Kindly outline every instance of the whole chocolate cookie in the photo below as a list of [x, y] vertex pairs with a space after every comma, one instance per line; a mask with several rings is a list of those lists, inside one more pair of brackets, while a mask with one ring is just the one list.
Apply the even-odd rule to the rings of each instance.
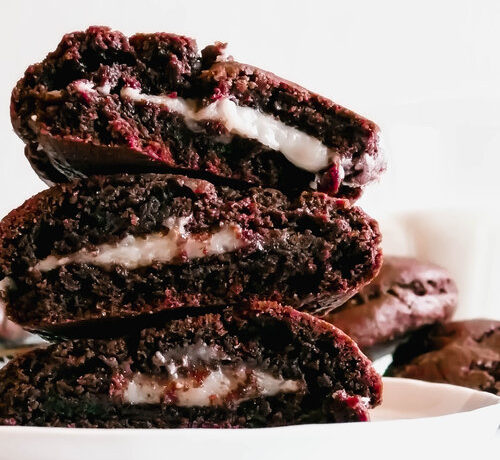
[[369, 348], [382, 345], [401, 338], [407, 333], [425, 325], [449, 320], [457, 306], [457, 287], [446, 270], [433, 264], [419, 261], [413, 258], [390, 256], [385, 256], [381, 270], [373, 280], [343, 305], [329, 313], [323, 318], [341, 329], [354, 339], [363, 350], [368, 351]]
[[266, 71], [226, 59], [223, 54], [224, 45], [220, 43], [206, 47], [200, 54], [194, 39], [167, 33], [139, 34], [129, 37], [105, 27], [91, 27], [85, 31], [66, 34], [57, 48], [40, 63], [30, 66], [11, 94], [11, 115], [14, 129], [28, 146], [25, 152], [33, 167], [44, 180], [50, 183], [96, 174], [151, 172], [173, 172], [232, 183], [276, 188], [288, 193], [317, 189], [332, 195], [356, 199], [365, 185], [376, 179], [386, 166], [379, 145], [379, 129], [376, 124], [329, 100]]
[[204, 310], [191, 310], [191, 314], [116, 338], [65, 341], [15, 357], [0, 372], [0, 425], [20, 425], [125, 428], [204, 427], [220, 428], [259, 427], [295, 424], [368, 421], [368, 409], [381, 403], [382, 382], [369, 361], [350, 338], [333, 326], [310, 315], [271, 302], [261, 302], [249, 306], [231, 307], [208, 313]]
[[304, 308], [313, 302], [318, 308], [334, 308], [372, 279], [381, 265], [380, 235], [377, 223], [357, 207], [349, 206], [346, 200], [331, 197], [319, 192], [305, 192], [294, 201], [276, 190], [259, 188], [236, 189], [182, 176], [142, 174], [138, 175], [97, 176], [58, 185], [35, 196], [4, 218], [0, 226], [0, 293], [7, 304], [8, 315], [18, 323], [35, 331], [51, 331], [84, 321], [113, 319], [148, 314], [179, 307], [203, 307], [229, 304], [254, 298], [282, 301], [298, 308]]
[[448, 383], [485, 391], [500, 395], [500, 321], [484, 319], [465, 320], [425, 327], [412, 334], [407, 342], [402, 343], [396, 350], [393, 357], [393, 362], [386, 372], [387, 376], [412, 378], [427, 381]]

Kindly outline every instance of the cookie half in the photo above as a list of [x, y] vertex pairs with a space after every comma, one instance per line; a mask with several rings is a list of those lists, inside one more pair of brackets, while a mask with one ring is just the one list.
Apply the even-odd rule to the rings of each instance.
[[458, 294], [456, 285], [447, 270], [434, 264], [417, 260], [413, 258], [393, 256], [385, 256], [381, 270], [376, 277], [343, 305], [328, 314], [323, 318], [341, 329], [354, 339], [363, 350], [374, 352], [373, 347], [381, 346], [402, 338], [410, 332], [426, 325], [449, 320], [457, 307]]
[[500, 396], [500, 321], [485, 319], [473, 319], [475, 320], [458, 321], [426, 327], [414, 332], [407, 341], [398, 346], [393, 356], [393, 362], [386, 372], [388, 376], [412, 378], [434, 382], [448, 383], [493, 393]]
[[334, 327], [309, 315], [271, 303], [257, 303], [249, 307], [226, 309], [218, 313], [201, 314], [170, 321], [158, 328], [145, 329], [136, 334], [109, 340], [83, 339], [63, 342], [25, 354], [12, 360], [0, 372], [0, 424], [23, 425], [121, 428], [208, 427], [263, 427], [295, 424], [364, 421], [368, 419], [367, 410], [380, 402], [382, 384], [379, 376], [351, 339]]
[[277, 300], [299, 308], [312, 304], [319, 308], [334, 308], [372, 279], [381, 264], [380, 236], [376, 222], [357, 207], [350, 207], [346, 201], [317, 192], [306, 192], [294, 202], [277, 190], [256, 188], [239, 190], [181, 176], [144, 174], [138, 175], [99, 176], [56, 186], [37, 195], [9, 214], [0, 224], [0, 271], [1, 287], [9, 316], [21, 325], [37, 331], [49, 331], [78, 324], [82, 321], [112, 319], [148, 314], [172, 308], [223, 305], [253, 298]]
[[365, 185], [376, 179], [386, 166], [379, 145], [379, 129], [374, 123], [331, 101], [266, 71], [227, 59], [223, 56], [224, 44], [209, 46], [199, 54], [195, 40], [167, 33], [139, 34], [129, 37], [105, 27], [91, 27], [85, 31], [65, 35], [55, 51], [48, 54], [45, 60], [28, 68], [12, 93], [11, 114], [14, 129], [28, 145], [26, 153], [32, 165], [42, 178], [50, 183], [95, 174], [151, 172], [183, 172], [190, 176], [229, 181], [239, 184], [277, 188], [287, 193], [294, 193], [313, 188], [335, 195], [356, 199]]

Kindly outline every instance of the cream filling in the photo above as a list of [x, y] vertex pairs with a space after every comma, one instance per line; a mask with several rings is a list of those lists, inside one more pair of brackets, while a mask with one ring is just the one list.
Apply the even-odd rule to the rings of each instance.
[[[260, 396], [271, 396], [281, 393], [298, 392], [304, 390], [304, 382], [297, 380], [287, 380], [280, 377], [276, 378], [270, 373], [250, 368], [244, 364], [236, 365], [228, 364], [220, 365], [207, 372], [207, 364], [224, 361], [229, 362], [230, 358], [223, 350], [215, 345], [209, 345], [201, 341], [194, 344], [176, 347], [164, 352], [157, 351], [152, 358], [153, 363], [160, 368], [164, 368], [166, 372], [165, 376], [143, 374], [138, 372], [129, 377], [125, 383], [121, 396], [124, 403], [135, 404], [158, 404], [164, 401], [180, 406], [190, 407], [195, 406], [223, 405], [227, 400], [237, 403]], [[202, 373], [202, 378], [198, 377], [200, 368]]]
[[162, 353], [157, 351], [153, 357], [153, 362], [159, 367], [163, 366], [167, 368], [171, 376], [177, 377], [179, 367], [188, 368], [198, 362], [206, 363], [217, 360], [228, 359], [230, 358], [221, 349], [214, 346], [207, 345], [205, 342], [197, 342], [199, 343], [176, 347]]
[[[229, 142], [232, 134], [256, 140], [262, 144], [274, 150], [279, 151], [295, 166], [313, 173], [317, 173], [337, 162], [340, 177], [345, 185], [358, 186], [376, 179], [385, 166], [385, 158], [381, 155], [375, 156], [365, 155], [362, 162], [357, 164], [357, 169], [362, 169], [362, 176], [353, 178], [348, 182], [342, 180], [345, 176], [344, 170], [353, 168], [353, 162], [351, 158], [340, 158], [335, 149], [329, 148], [317, 139], [293, 127], [287, 125], [271, 115], [263, 113], [250, 107], [239, 106], [228, 98], [223, 98], [205, 107], [200, 108], [199, 101], [192, 99], [186, 99], [164, 95], [154, 95], [142, 94], [140, 89], [128, 87], [123, 87], [120, 93], [120, 97], [129, 99], [135, 102], [146, 102], [167, 107], [170, 110], [183, 116], [187, 125], [192, 131], [199, 132], [202, 128], [199, 123], [204, 120], [215, 120], [221, 122], [231, 135], [227, 136], [219, 136], [219, 142]], [[109, 96], [111, 89], [110, 83], [100, 86], [96, 86], [88, 80], [80, 80], [75, 83], [75, 89], [79, 92], [104, 96]], [[54, 90], [46, 93], [47, 97], [54, 99], [62, 97], [62, 90]], [[383, 152], [382, 142], [380, 148]]]
[[173, 219], [167, 223], [169, 230], [167, 234], [161, 233], [154, 233], [144, 236], [129, 235], [115, 244], [103, 244], [96, 246], [94, 250], [83, 249], [65, 256], [59, 256], [51, 255], [40, 261], [34, 266], [35, 270], [46, 272], [68, 264], [76, 263], [81, 264], [89, 264], [109, 268], [114, 265], [119, 265], [130, 270], [151, 265], [155, 263], [168, 263], [175, 259], [182, 257], [193, 259], [235, 251], [245, 245], [241, 237], [241, 228], [237, 225], [227, 225], [216, 231], [210, 233], [196, 234], [189, 234], [184, 228], [191, 217], [184, 217]]
[[317, 139], [293, 127], [289, 126], [270, 115], [249, 107], [239, 106], [228, 98], [221, 99], [203, 108], [199, 108], [198, 101], [163, 95], [152, 95], [142, 94], [139, 88], [123, 87], [119, 96], [138, 102], [147, 102], [158, 105], [162, 105], [184, 117], [187, 125], [192, 131], [200, 131], [197, 122], [204, 120], [216, 120], [222, 123], [230, 133], [243, 137], [256, 140], [262, 144], [274, 150], [279, 151], [295, 166], [310, 172], [318, 172], [326, 168], [336, 160], [338, 155], [334, 150], [327, 147]]
[[156, 377], [136, 373], [128, 382], [122, 396], [123, 402], [131, 404], [159, 404], [167, 397], [172, 398], [172, 402], [177, 406], [183, 406], [187, 407], [200, 406], [222, 405], [231, 394], [236, 391], [239, 397], [231, 400], [237, 403], [260, 396], [273, 396], [280, 393], [289, 393], [301, 391], [303, 387], [303, 382], [294, 380], [286, 380], [281, 377], [277, 378], [268, 373], [257, 370], [250, 370], [243, 366], [236, 368], [225, 366], [210, 371], [201, 382], [197, 379], [191, 377], [183, 378], [178, 377], [162, 380]]

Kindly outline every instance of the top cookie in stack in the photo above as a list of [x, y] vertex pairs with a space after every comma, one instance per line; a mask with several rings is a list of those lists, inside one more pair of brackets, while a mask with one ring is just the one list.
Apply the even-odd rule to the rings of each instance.
[[375, 124], [322, 97], [264, 71], [223, 57], [224, 45], [216, 44], [198, 53], [194, 40], [170, 34], [139, 34], [129, 38], [108, 28], [92, 27], [86, 31], [68, 34], [44, 62], [30, 66], [12, 93], [11, 113], [14, 128], [26, 144], [25, 152], [34, 169], [51, 187], [30, 199], [0, 222], [0, 291], [11, 319], [50, 338], [67, 339], [44, 350], [36, 350], [9, 363], [0, 376], [0, 424], [121, 427], [266, 426], [302, 423], [368, 420], [367, 410], [381, 401], [381, 379], [354, 342], [332, 325], [297, 309], [325, 314], [349, 298], [376, 275], [382, 262], [378, 224], [353, 204], [365, 185], [377, 178], [384, 167]]
[[69, 179], [97, 174], [151, 172], [175, 172], [217, 181], [276, 188], [286, 193], [295, 193], [311, 189], [325, 192], [333, 196], [357, 198], [363, 187], [378, 177], [385, 165], [379, 146], [379, 130], [376, 124], [327, 99], [263, 70], [225, 58], [223, 44], [208, 46], [199, 53], [195, 40], [167, 33], [138, 34], [128, 38], [121, 33], [102, 27], [91, 27], [87, 31], [68, 34], [45, 60], [28, 68], [12, 94], [11, 113], [14, 129], [26, 144], [26, 155], [39, 175], [49, 183], [63, 182]]

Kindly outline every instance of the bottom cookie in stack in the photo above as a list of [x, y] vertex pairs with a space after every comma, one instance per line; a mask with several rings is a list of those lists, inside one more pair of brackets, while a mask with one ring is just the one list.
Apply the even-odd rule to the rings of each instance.
[[332, 325], [291, 308], [268, 302], [259, 302], [248, 306], [227, 308], [203, 313], [201, 309], [191, 310], [193, 316], [178, 316], [167, 320], [149, 317], [150, 327], [112, 339], [91, 338], [65, 341], [27, 353], [12, 360], [0, 373], [0, 423], [14, 425], [89, 427], [259, 427], [311, 423], [363, 421], [368, 419], [368, 409], [380, 403], [382, 386], [381, 379], [368, 360], [349, 337]]
[[413, 333], [407, 341], [398, 346], [393, 357], [393, 362], [386, 372], [387, 376], [403, 377], [442, 383], [448, 383], [493, 393], [500, 396], [500, 321], [485, 319], [474, 319], [463, 321], [456, 321], [423, 328]]

